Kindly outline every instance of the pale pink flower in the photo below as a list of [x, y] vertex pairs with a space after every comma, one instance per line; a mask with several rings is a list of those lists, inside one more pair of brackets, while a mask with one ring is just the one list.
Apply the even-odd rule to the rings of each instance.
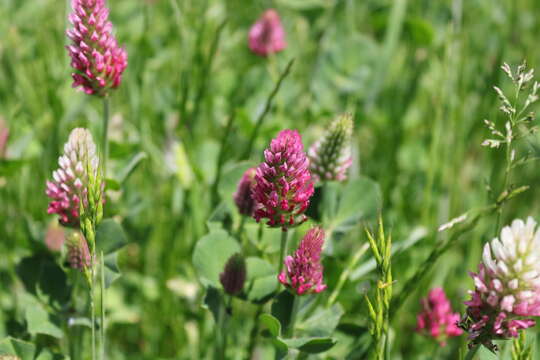
[[63, 245], [65, 241], [65, 230], [60, 226], [59, 226], [57, 222], [54, 222], [49, 225], [45, 237], [45, 243], [47, 247], [50, 251], [57, 252], [61, 250]]
[[249, 32], [249, 47], [256, 55], [265, 56], [282, 51], [286, 47], [285, 32], [278, 14], [276, 10], [272, 9], [268, 9], [263, 14], [251, 28]]
[[109, 90], [116, 88], [120, 85], [123, 72], [127, 66], [127, 54], [125, 50], [117, 45], [117, 41], [112, 32], [112, 24], [108, 20], [109, 11], [105, 4], [105, 0], [72, 0], [72, 7], [73, 11], [69, 16], [69, 20], [74, 28], [67, 30], [67, 35], [73, 43], [67, 47], [71, 60], [71, 66], [76, 70], [72, 75], [74, 81], [73, 87], [81, 86], [85, 93], [101, 96], [106, 96]]
[[457, 325], [460, 319], [459, 313], [452, 311], [451, 305], [442, 288], [434, 288], [429, 293], [427, 297], [421, 300], [422, 310], [417, 316], [417, 326], [416, 331], [422, 334], [433, 337], [441, 346], [445, 346], [448, 338], [461, 335], [462, 331]]
[[10, 130], [9, 132], [9, 127], [5, 124], [2, 118], [0, 116], [0, 159], [4, 158], [6, 155], [7, 144], [9, 136]]
[[323, 282], [323, 268], [320, 257], [324, 241], [325, 234], [323, 228], [316, 227], [309, 230], [302, 240], [298, 248], [293, 256], [287, 256], [284, 261], [286, 269], [278, 275], [279, 282], [286, 286], [298, 295], [302, 295], [310, 293], [319, 293], [325, 290], [327, 286]]
[[81, 200], [86, 201], [88, 186], [88, 170], [97, 175], [99, 163], [96, 151], [96, 146], [89, 131], [82, 128], [76, 128], [71, 133], [67, 142], [64, 146], [64, 154], [60, 157], [58, 162], [60, 167], [53, 172], [53, 181], [47, 181], [46, 195], [51, 199], [48, 209], [49, 215], [54, 213], [59, 215], [59, 221], [62, 225], [72, 227], [79, 227], [79, 209]]
[[305, 153], [300, 134], [295, 130], [283, 130], [272, 140], [269, 148], [264, 151], [265, 161], [257, 167], [255, 178], [256, 183], [252, 190], [252, 197], [255, 202], [255, 210], [253, 215], [257, 222], [264, 218], [268, 219], [267, 224], [272, 227], [282, 227], [283, 230], [300, 224], [308, 219], [303, 213], [309, 205], [309, 200], [314, 191], [309, 170], [309, 161]]
[[536, 223], [530, 216], [526, 222], [518, 219], [513, 221], [511, 225], [503, 228], [500, 237], [493, 240], [485, 245], [483, 252], [483, 260], [479, 267], [478, 273], [471, 273], [475, 286], [475, 290], [469, 292], [472, 299], [464, 303], [468, 306], [467, 313], [462, 320], [461, 326], [469, 332], [469, 337], [472, 345], [482, 344], [492, 349], [496, 348], [490, 340], [497, 339], [506, 339], [519, 336], [519, 331], [535, 325], [535, 320], [531, 318], [540, 316], [540, 232], [536, 230]]

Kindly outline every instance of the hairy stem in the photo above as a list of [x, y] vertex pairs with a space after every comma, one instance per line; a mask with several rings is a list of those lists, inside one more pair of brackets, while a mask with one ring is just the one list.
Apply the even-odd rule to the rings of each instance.
[[282, 230], [281, 238], [280, 251], [280, 256], [278, 266], [278, 274], [282, 273], [283, 268], [285, 255], [287, 251], [288, 235], [288, 231], [286, 230]]

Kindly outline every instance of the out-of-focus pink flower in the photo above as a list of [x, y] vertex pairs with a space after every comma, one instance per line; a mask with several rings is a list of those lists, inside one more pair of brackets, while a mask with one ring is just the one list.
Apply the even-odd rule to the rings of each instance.
[[69, 236], [67, 242], [67, 258], [70, 265], [73, 269], [77, 269], [82, 270], [91, 266], [92, 262], [86, 239], [84, 237], [80, 232], [76, 231]]
[[74, 28], [67, 30], [67, 35], [73, 43], [67, 47], [71, 60], [71, 66], [76, 70], [72, 75], [74, 81], [73, 87], [81, 86], [85, 93], [101, 96], [106, 96], [109, 90], [116, 88], [120, 85], [123, 72], [127, 66], [127, 54], [125, 50], [118, 46], [116, 38], [112, 35], [112, 24], [108, 20], [109, 11], [105, 4], [105, 0], [72, 0], [72, 7], [73, 11], [69, 16], [69, 20]]
[[483, 260], [479, 267], [478, 273], [471, 273], [475, 286], [475, 291], [470, 291], [471, 299], [464, 303], [468, 306], [466, 315], [462, 319], [460, 326], [469, 332], [470, 345], [482, 344], [494, 351], [493, 339], [507, 339], [519, 336], [519, 331], [535, 325], [535, 320], [529, 317], [540, 316], [540, 231], [536, 231], [536, 223], [530, 216], [526, 223], [518, 219], [513, 221], [511, 225], [503, 228], [500, 237], [495, 239], [485, 245], [483, 252]]
[[287, 256], [284, 262], [286, 270], [278, 275], [279, 282], [293, 290], [298, 295], [303, 295], [309, 293], [319, 293], [325, 290], [327, 286], [323, 282], [323, 268], [320, 257], [324, 241], [325, 234], [323, 228], [316, 227], [309, 230], [302, 240], [297, 250], [293, 256]]
[[416, 331], [425, 335], [433, 337], [441, 346], [445, 346], [448, 338], [461, 335], [462, 331], [457, 325], [460, 319], [459, 313], [452, 312], [451, 305], [446, 296], [442, 288], [434, 288], [429, 293], [427, 297], [421, 300], [422, 310], [417, 316], [417, 326]]
[[237, 186], [237, 191], [234, 193], [233, 198], [236, 205], [240, 214], [247, 216], [252, 216], [254, 207], [254, 202], [251, 196], [252, 189], [255, 185], [255, 178], [256, 168], [251, 168], [246, 170]]
[[347, 171], [352, 163], [351, 146], [350, 142], [352, 134], [353, 126], [352, 116], [349, 114], [344, 114], [332, 122], [324, 136], [313, 144], [309, 150], [308, 154], [310, 161], [310, 169], [313, 176], [316, 181], [344, 181], [347, 177]]
[[251, 28], [249, 32], [249, 47], [256, 55], [265, 56], [281, 51], [286, 47], [285, 34], [280, 18], [276, 10], [272, 9], [268, 9], [263, 14]]
[[0, 159], [5, 157], [6, 155], [7, 142], [9, 137], [9, 128], [4, 122], [2, 118], [0, 118]]
[[61, 250], [63, 245], [65, 241], [65, 230], [61, 227], [55, 221], [49, 225], [45, 237], [45, 243], [47, 247], [50, 251], [57, 252]]
[[59, 215], [59, 221], [62, 225], [72, 227], [79, 227], [79, 208], [81, 200], [86, 201], [88, 186], [88, 170], [97, 175], [99, 163], [96, 151], [96, 146], [89, 131], [82, 128], [76, 128], [71, 133], [67, 142], [64, 146], [64, 153], [59, 159], [60, 168], [53, 172], [53, 181], [47, 181], [46, 195], [51, 199], [48, 209], [49, 215], [54, 213]]
[[270, 147], [264, 151], [265, 161], [258, 166], [255, 177], [256, 183], [252, 190], [252, 197], [255, 202], [254, 218], [259, 222], [262, 218], [268, 218], [267, 224], [272, 227], [281, 227], [284, 231], [288, 228], [301, 224], [308, 218], [303, 214], [309, 205], [309, 200], [314, 191], [309, 170], [309, 161], [306, 156], [300, 135], [296, 130], [283, 130], [271, 142]]

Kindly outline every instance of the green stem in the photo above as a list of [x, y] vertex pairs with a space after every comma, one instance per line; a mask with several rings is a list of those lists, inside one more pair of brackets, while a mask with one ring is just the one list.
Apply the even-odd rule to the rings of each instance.
[[278, 274], [282, 273], [283, 268], [285, 255], [287, 251], [288, 234], [288, 230], [282, 230], [281, 238], [280, 251], [280, 257], [278, 265]]
[[92, 338], [92, 360], [96, 360], [96, 340], [95, 317], [96, 317], [95, 310], [94, 287], [94, 281], [95, 277], [94, 268], [94, 264], [92, 264], [91, 275], [92, 278], [90, 282], [90, 291], [91, 313], [91, 320], [92, 324], [91, 328]]
[[289, 61], [289, 62], [282, 74], [280, 76], [274, 88], [267, 99], [263, 112], [259, 116], [249, 140], [248, 145], [242, 159], [248, 159], [253, 149], [254, 143], [257, 138], [261, 126], [266, 116], [269, 112], [271, 108], [274, 98], [278, 92], [284, 79], [286, 78], [290, 71], [294, 62], [294, 58]]
[[212, 188], [212, 201], [214, 205], [217, 205], [219, 198], [218, 189], [221, 178], [223, 165], [225, 161], [226, 147], [236, 113], [233, 108], [228, 118], [224, 134], [222, 138], [220, 146], [220, 150], [217, 162], [217, 167], [215, 179]]
[[247, 360], [251, 360], [254, 356], [254, 351], [256, 347], [257, 340], [260, 326], [259, 318], [263, 311], [263, 307], [259, 304], [256, 312], [254, 316], [254, 323], [250, 333], [248, 348], [247, 353], [248, 355]]
[[242, 215], [239, 226], [237, 232], [237, 237], [241, 242], [243, 251], [247, 250], [245, 249], [248, 244], [248, 240], [247, 236], [243, 236], [244, 229], [247, 216], [243, 215]]
[[108, 156], [108, 133], [109, 121], [110, 107], [108, 95], [103, 98], [103, 122], [102, 127], [102, 147], [103, 155], [102, 153], [103, 169], [103, 173], [106, 178], [106, 168]]
[[369, 247], [369, 243], [365, 243], [354, 255], [345, 269], [341, 274], [337, 284], [334, 289], [327, 301], [326, 306], [327, 308], [332, 306], [335, 302], [341, 291], [341, 290], [349, 276], [352, 269], [356, 267], [356, 265], [360, 259], [365, 253]]
[[472, 360], [479, 349], [481, 347], [478, 345], [475, 346], [469, 349], [464, 359], [465, 360]]
[[101, 339], [100, 344], [101, 348], [100, 350], [101, 356], [101, 360], [106, 360], [105, 351], [105, 333], [106, 329], [105, 316], [105, 279], [104, 272], [105, 274], [104, 259], [104, 255], [102, 250], [101, 255], [101, 277], [100, 281], [101, 293], [100, 292], [101, 298], [101, 305], [100, 303], [101, 310], [100, 333]]
[[287, 336], [291, 339], [294, 335], [294, 330], [300, 301], [298, 296], [294, 296], [293, 299], [293, 303], [290, 320], [287, 330]]

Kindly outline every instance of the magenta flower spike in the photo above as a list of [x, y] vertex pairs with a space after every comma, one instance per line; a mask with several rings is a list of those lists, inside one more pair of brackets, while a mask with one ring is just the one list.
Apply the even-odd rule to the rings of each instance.
[[237, 191], [234, 193], [233, 198], [236, 205], [240, 214], [247, 216], [252, 216], [254, 208], [254, 202], [251, 196], [251, 192], [256, 183], [255, 180], [256, 168], [251, 168], [246, 170], [237, 186]]
[[249, 32], [248, 41], [250, 50], [258, 55], [265, 57], [271, 54], [282, 51], [286, 47], [285, 32], [278, 14], [276, 10], [272, 9], [268, 9], [263, 14], [251, 28]]
[[324, 241], [325, 234], [323, 228], [316, 227], [309, 230], [302, 240], [298, 248], [293, 256], [287, 256], [284, 261], [286, 269], [278, 275], [279, 282], [292, 290], [295, 294], [300, 295], [311, 293], [320, 293], [328, 287], [323, 283], [323, 268], [320, 257]]
[[421, 300], [422, 311], [417, 316], [417, 326], [416, 331], [427, 336], [433, 337], [441, 346], [445, 346], [448, 338], [461, 335], [462, 331], [457, 325], [460, 319], [460, 314], [452, 311], [451, 305], [446, 296], [442, 288], [434, 288], [429, 293], [427, 297]]
[[492, 350], [497, 350], [491, 340], [518, 337], [519, 331], [535, 325], [535, 320], [531, 318], [540, 316], [540, 232], [536, 230], [536, 223], [530, 216], [526, 222], [518, 219], [513, 221], [511, 225], [503, 228], [499, 237], [484, 246], [482, 263], [480, 264], [478, 273], [471, 273], [475, 286], [475, 291], [469, 291], [472, 299], [464, 303], [467, 305], [467, 313], [462, 319], [460, 326], [469, 333], [470, 346], [481, 344]]
[[256, 183], [252, 190], [252, 198], [255, 203], [255, 210], [253, 215], [257, 222], [264, 218], [268, 219], [267, 224], [271, 227], [281, 227], [284, 231], [288, 228], [296, 226], [306, 221], [307, 217], [303, 214], [309, 205], [309, 200], [314, 191], [309, 170], [309, 161], [305, 153], [300, 134], [295, 130], [283, 130], [271, 142], [270, 147], [264, 151], [265, 161], [258, 166], [255, 177]]
[[112, 35], [112, 24], [108, 20], [109, 11], [105, 4], [105, 0], [72, 0], [72, 7], [73, 11], [69, 16], [69, 20], [73, 27], [67, 31], [67, 36], [73, 43], [67, 47], [71, 60], [71, 65], [76, 71], [72, 73], [73, 81], [73, 87], [81, 86], [83, 91], [88, 94], [94, 94], [100, 96], [106, 96], [109, 90], [117, 88], [121, 84], [122, 74], [127, 66], [127, 54], [125, 50], [118, 46], [116, 38]]
[[60, 157], [58, 162], [60, 167], [53, 172], [53, 181], [47, 181], [46, 195], [51, 199], [48, 209], [49, 214], [58, 214], [61, 225], [77, 228], [79, 227], [79, 210], [81, 199], [85, 202], [88, 188], [88, 170], [97, 175], [99, 163], [96, 151], [96, 146], [89, 131], [82, 128], [76, 128], [71, 133], [67, 142], [64, 146], [64, 154]]

